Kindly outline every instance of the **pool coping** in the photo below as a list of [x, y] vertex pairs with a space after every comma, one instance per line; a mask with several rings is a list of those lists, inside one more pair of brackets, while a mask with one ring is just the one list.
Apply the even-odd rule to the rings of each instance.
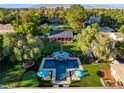
[[48, 59], [55, 59], [52, 57], [48, 58], [43, 58], [40, 65], [39, 70], [40, 71], [42, 69], [49, 71], [52, 71], [53, 72], [52, 75], [51, 83], [53, 84], [62, 85], [69, 85], [71, 82], [71, 78], [69, 72], [70, 71], [78, 69], [83, 70], [83, 68], [79, 58], [75, 57], [72, 58], [72, 57], [67, 58], [70, 59], [76, 59], [78, 63], [79, 67], [80, 68], [68, 68], [66, 69], [67, 73], [66, 72], [67, 80], [59, 81], [57, 81], [55, 80], [56, 76], [56, 69], [51, 68], [45, 69], [47, 68], [43, 68], [45, 60]]

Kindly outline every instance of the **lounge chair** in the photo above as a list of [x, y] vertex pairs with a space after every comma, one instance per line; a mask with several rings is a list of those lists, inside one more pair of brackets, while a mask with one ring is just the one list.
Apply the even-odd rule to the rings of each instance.
[[47, 72], [49, 73], [49, 76], [47, 77], [42, 78], [42, 80], [51, 80], [52, 76], [52, 71]]
[[73, 74], [71, 77], [71, 80], [80, 80], [80, 78], [79, 77], [75, 77]]
[[71, 80], [80, 80], [80, 77], [75, 77], [73, 73], [73, 72], [70, 71], [70, 76]]

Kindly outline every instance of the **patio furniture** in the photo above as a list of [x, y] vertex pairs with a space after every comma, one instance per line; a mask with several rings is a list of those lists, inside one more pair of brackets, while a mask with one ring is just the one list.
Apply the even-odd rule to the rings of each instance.
[[51, 80], [52, 76], [52, 72], [50, 71], [48, 71], [43, 69], [41, 70], [36, 74], [40, 77], [41, 77], [41, 80]]
[[71, 76], [71, 80], [80, 80], [80, 77]]
[[75, 77], [74, 75], [74, 71], [71, 71], [69, 72], [71, 80], [80, 80], [80, 78], [79, 77]]
[[85, 76], [85, 72], [82, 70], [75, 70], [74, 72], [74, 76], [77, 77], [81, 77]]
[[41, 78], [41, 80], [51, 80], [52, 78], [52, 71], [48, 71], [48, 76], [46, 77]]
[[58, 60], [61, 61], [67, 60], [70, 55], [68, 52], [58, 51], [54, 52], [52, 53], [54, 54], [52, 54], [54, 58], [54, 59], [58, 61]]

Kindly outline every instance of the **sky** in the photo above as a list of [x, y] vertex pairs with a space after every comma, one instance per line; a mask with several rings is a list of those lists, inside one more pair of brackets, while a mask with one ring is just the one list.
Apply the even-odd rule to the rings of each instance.
[[[90, 7], [92, 8], [95, 7], [95, 8], [98, 8], [98, 7], [104, 7], [104, 8], [124, 8], [124, 4], [86, 4], [85, 5], [83, 4], [84, 7], [90, 8]], [[32, 6], [37, 6], [36, 4], [0, 4], [0, 8], [31, 8]], [[51, 5], [49, 4], [48, 5], [45, 4], [45, 5], [42, 6], [47, 6], [47, 7], [50, 7], [50, 6], [53, 7], [55, 4]], [[66, 6], [66, 4], [63, 4], [64, 6]], [[59, 4], [59, 5], [61, 5]], [[39, 5], [38, 6], [39, 6]]]
[[33, 4], [0, 4], [0, 8], [27, 8], [32, 7]]

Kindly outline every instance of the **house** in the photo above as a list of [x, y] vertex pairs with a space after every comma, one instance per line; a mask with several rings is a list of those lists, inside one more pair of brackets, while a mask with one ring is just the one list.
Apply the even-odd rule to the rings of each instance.
[[73, 32], [71, 30], [67, 30], [63, 31], [59, 30], [61, 31], [50, 31], [48, 36], [49, 40], [54, 41], [61, 43], [66, 43], [73, 42]]
[[96, 22], [100, 22], [101, 17], [100, 19], [100, 17], [91, 16], [86, 22], [86, 23], [91, 24]]
[[99, 27], [100, 32], [113, 32], [115, 30], [109, 27]]
[[5, 33], [9, 33], [14, 32], [13, 26], [10, 24], [0, 24], [0, 34], [3, 33], [1, 34]]
[[118, 32], [114, 32], [116, 33], [111, 33], [110, 36], [113, 40], [118, 41], [120, 41], [124, 40], [124, 33]]
[[59, 24], [63, 23], [63, 18], [61, 18], [51, 17], [50, 19], [50, 23], [59, 23]]
[[117, 84], [121, 84], [121, 86], [124, 86], [124, 64], [111, 64], [111, 71], [113, 76], [117, 82]]

